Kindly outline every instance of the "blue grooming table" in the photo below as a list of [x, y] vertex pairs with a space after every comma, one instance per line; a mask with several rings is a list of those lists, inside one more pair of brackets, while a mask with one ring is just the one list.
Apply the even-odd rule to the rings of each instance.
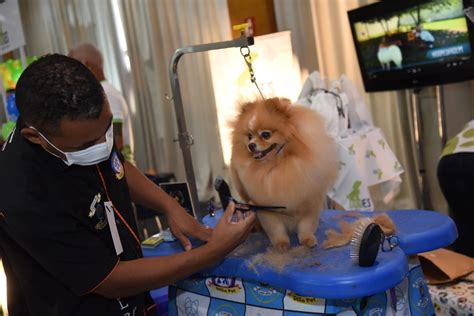
[[[269, 244], [260, 242], [261, 246], [257, 247], [251, 247], [251, 252], [239, 252], [230, 254], [218, 265], [212, 268], [201, 272], [198, 279], [194, 279], [194, 286], [200, 282], [205, 282], [200, 286], [206, 288], [205, 280], [218, 276], [242, 279], [242, 284], [265, 284], [274, 288], [283, 289], [287, 292], [298, 293], [299, 297], [324, 298], [326, 306], [332, 300], [332, 305], [341, 305], [342, 300], [351, 301], [354, 305], [354, 299], [375, 296], [399, 285], [406, 279], [410, 269], [407, 256], [448, 246], [457, 238], [457, 232], [453, 221], [447, 216], [431, 211], [410, 210], [386, 211], [395, 224], [397, 229], [395, 234], [399, 239], [400, 246], [389, 252], [379, 252], [376, 264], [371, 267], [360, 267], [352, 263], [349, 256], [349, 246], [325, 250], [318, 247], [311, 250], [313, 259], [317, 260], [320, 265], [308, 266], [289, 266], [279, 272], [264, 266], [249, 267], [248, 260], [254, 255], [264, 252]], [[322, 214], [317, 234], [320, 245], [325, 239], [324, 232], [331, 227], [338, 230], [338, 222], [342, 220], [351, 222], [358, 218], [344, 216], [348, 212], [333, 210], [325, 210]], [[158, 256], [164, 256], [181, 252], [182, 248], [178, 242], [163, 243], [154, 249], [144, 249], [145, 257]], [[213, 228], [223, 213], [217, 211], [215, 217], [207, 216], [203, 219], [203, 223]], [[246, 242], [255, 245], [257, 240], [266, 239], [261, 233], [253, 233]], [[374, 216], [378, 212], [359, 212], [364, 216]], [[297, 240], [292, 238], [292, 245], [298, 245]], [[199, 246], [199, 242], [195, 242], [193, 246]], [[201, 295], [209, 292], [201, 291]], [[326, 308], [324, 314], [330, 310]]]

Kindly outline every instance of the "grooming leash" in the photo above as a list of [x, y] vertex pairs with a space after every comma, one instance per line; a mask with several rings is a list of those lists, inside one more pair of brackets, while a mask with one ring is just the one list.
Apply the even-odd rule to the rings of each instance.
[[[243, 57], [246, 64], [249, 70], [250, 78], [251, 82], [255, 85], [263, 100], [265, 100], [265, 98], [257, 83], [255, 75], [252, 64], [252, 59], [249, 46], [247, 45], [245, 46], [240, 47], [240, 52]], [[234, 26], [234, 30], [240, 30], [242, 35], [249, 26], [248, 22], [243, 24]]]

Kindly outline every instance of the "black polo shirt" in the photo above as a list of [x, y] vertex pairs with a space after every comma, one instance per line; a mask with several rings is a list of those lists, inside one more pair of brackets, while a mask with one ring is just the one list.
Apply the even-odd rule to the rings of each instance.
[[[119, 299], [108, 299], [92, 293], [120, 262], [143, 257], [134, 220], [131, 201], [123, 167], [124, 159], [115, 148], [108, 160], [93, 166], [67, 166], [59, 159], [45, 151], [42, 147], [33, 144], [20, 135], [18, 126], [0, 153], [0, 252], [7, 276], [9, 314], [13, 316], [36, 315], [60, 316], [73, 315], [144, 315], [153, 309], [150, 293]], [[104, 208], [105, 201], [112, 201], [115, 211], [115, 220], [124, 252], [117, 256]]]

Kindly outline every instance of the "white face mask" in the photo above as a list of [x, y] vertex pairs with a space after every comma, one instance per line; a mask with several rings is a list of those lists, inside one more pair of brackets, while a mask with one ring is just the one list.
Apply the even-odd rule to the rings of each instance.
[[[82, 150], [71, 152], [64, 152], [58, 148], [53, 144], [40, 132], [35, 128], [31, 126], [30, 128], [35, 129], [43, 138], [46, 142], [56, 150], [65, 156], [67, 160], [63, 160], [64, 163], [69, 166], [75, 164], [75, 165], [88, 166], [97, 164], [104, 161], [108, 159], [112, 151], [114, 142], [113, 133], [112, 123], [106, 133], [106, 141], [102, 143], [96, 144]], [[52, 153], [54, 155], [62, 159], [62, 158]]]

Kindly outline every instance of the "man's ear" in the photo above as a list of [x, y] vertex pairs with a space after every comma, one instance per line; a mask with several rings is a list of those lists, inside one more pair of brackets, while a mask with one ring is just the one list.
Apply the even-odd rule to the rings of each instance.
[[47, 144], [43, 137], [34, 129], [29, 127], [24, 127], [26, 128], [22, 128], [20, 132], [22, 136], [28, 140], [33, 143], [41, 146], [45, 149]]
[[20, 134], [25, 138], [32, 143], [39, 145], [45, 150], [51, 154], [64, 160], [66, 159], [65, 155], [56, 148], [55, 148], [48, 143], [45, 139], [45, 138], [40, 135], [38, 131], [33, 128], [27, 127], [20, 129]]

